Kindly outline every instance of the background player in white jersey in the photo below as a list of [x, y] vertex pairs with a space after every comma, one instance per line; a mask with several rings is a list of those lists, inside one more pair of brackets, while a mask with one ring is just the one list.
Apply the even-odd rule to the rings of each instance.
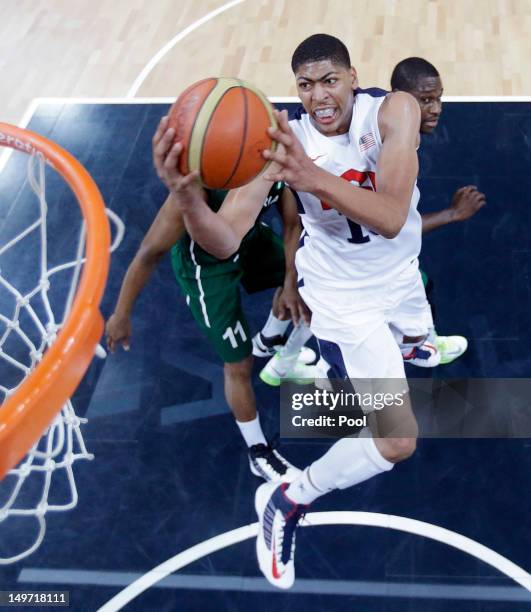
[[[325, 357], [338, 377], [395, 379], [405, 387], [404, 361], [397, 340], [412, 346], [422, 342], [432, 321], [418, 269], [421, 227], [420, 217], [416, 209], [420, 110], [414, 98], [402, 91], [386, 95], [373, 91], [356, 90], [357, 78], [344, 43], [331, 36], [320, 34], [306, 39], [295, 51], [292, 62], [299, 95], [307, 113], [289, 126], [286, 113], [278, 113], [279, 127], [269, 132], [280, 144], [277, 151], [263, 154], [274, 162], [267, 173], [229, 194], [217, 215], [201, 200], [194, 172], [183, 178], [176, 169], [181, 144], [171, 145], [175, 134], [164, 119], [154, 139], [154, 162], [160, 177], [178, 198], [187, 230], [205, 250], [224, 259], [235, 251], [255, 219], [272, 182], [286, 180], [302, 206], [301, 216], [305, 230], [302, 247], [297, 254], [300, 291], [313, 312], [311, 325]], [[413, 454], [416, 445], [417, 425], [406, 394], [403, 405], [396, 404], [371, 414], [371, 428], [377, 437], [344, 438], [335, 443], [326, 454], [312, 464], [291, 484], [264, 485], [257, 490], [256, 503], [260, 524], [257, 546], [260, 567], [271, 584], [288, 589], [294, 582], [294, 540], [297, 523], [310, 502], [334, 489], [352, 486], [384, 472]]]
[[[421, 118], [420, 133], [427, 135], [432, 134], [437, 127], [442, 110], [442, 103], [443, 85], [439, 72], [431, 63], [421, 57], [411, 57], [403, 60], [396, 65], [391, 76], [391, 90], [396, 91], [405, 91], [411, 94], [417, 101], [421, 110]], [[469, 185], [457, 189], [451, 198], [449, 206], [436, 212], [421, 214], [423, 235], [446, 225], [467, 220], [474, 216], [486, 203], [486, 195], [479, 191], [475, 185]], [[468, 345], [466, 338], [459, 336], [439, 336], [432, 327], [428, 336], [427, 343], [436, 346], [441, 356], [441, 364], [450, 363], [463, 354]], [[435, 310], [433, 300], [433, 283], [426, 274], [422, 273], [428, 299], [432, 308], [432, 313], [435, 320]]]

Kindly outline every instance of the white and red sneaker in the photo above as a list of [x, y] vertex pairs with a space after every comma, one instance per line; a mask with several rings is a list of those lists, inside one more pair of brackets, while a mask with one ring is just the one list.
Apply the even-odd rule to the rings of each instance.
[[438, 366], [441, 361], [441, 355], [436, 346], [427, 341], [425, 341], [421, 346], [414, 345], [402, 344], [400, 348], [402, 353], [403, 359], [405, 363], [409, 363], [418, 367], [432, 368]]
[[257, 489], [255, 497], [255, 506], [259, 521], [259, 528], [256, 545], [259, 566], [266, 579], [274, 586], [281, 589], [288, 589], [294, 584], [295, 578], [294, 561], [296, 529], [308, 506], [294, 503], [286, 495], [285, 491], [289, 484], [284, 482], [280, 484], [272, 482], [263, 484]]

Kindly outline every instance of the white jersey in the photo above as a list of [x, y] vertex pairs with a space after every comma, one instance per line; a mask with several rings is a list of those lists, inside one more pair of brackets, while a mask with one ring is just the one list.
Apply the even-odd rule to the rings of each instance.
[[[419, 191], [415, 182], [407, 220], [399, 234], [393, 239], [387, 239], [352, 221], [311, 194], [304, 192], [297, 193], [300, 216], [304, 229], [296, 259], [299, 278], [312, 284], [336, 290], [383, 287], [418, 257], [421, 245], [421, 218], [417, 210]], [[290, 122], [290, 126], [315, 164], [329, 172], [367, 189], [377, 190], [376, 167], [382, 144], [378, 127], [378, 112], [387, 92], [375, 88], [366, 90], [356, 89], [351, 126], [348, 134], [332, 137], [324, 136], [313, 126], [307, 113], [301, 110]]]

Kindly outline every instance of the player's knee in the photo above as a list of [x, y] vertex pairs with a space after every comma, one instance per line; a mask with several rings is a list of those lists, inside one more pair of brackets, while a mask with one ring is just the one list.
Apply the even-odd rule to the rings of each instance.
[[250, 378], [252, 370], [252, 357], [251, 355], [238, 362], [224, 363], [224, 373], [226, 378], [233, 379], [237, 379], [241, 380]]
[[386, 438], [382, 454], [384, 458], [393, 463], [397, 463], [405, 460], [412, 456], [416, 449], [416, 438], [406, 437], [408, 438], [402, 438], [399, 437], [395, 438]]

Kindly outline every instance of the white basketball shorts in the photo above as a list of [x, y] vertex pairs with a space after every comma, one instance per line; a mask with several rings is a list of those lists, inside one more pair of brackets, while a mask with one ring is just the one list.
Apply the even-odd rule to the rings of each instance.
[[390, 283], [381, 287], [343, 290], [324, 288], [313, 283], [311, 278], [299, 278], [299, 292], [312, 312], [311, 330], [318, 339], [323, 357], [333, 368], [335, 378], [405, 378], [404, 363], [398, 344], [402, 336], [418, 337], [426, 335], [433, 322], [431, 313], [418, 267], [418, 259], [414, 261]]

